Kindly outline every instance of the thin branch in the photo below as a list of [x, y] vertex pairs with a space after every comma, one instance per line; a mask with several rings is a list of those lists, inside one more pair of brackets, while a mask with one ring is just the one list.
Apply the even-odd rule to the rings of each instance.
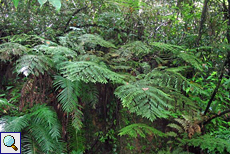
[[66, 30], [68, 27], [70, 23], [74, 16], [80, 12], [81, 11], [87, 8], [87, 6], [84, 7], [79, 9], [74, 12], [69, 19], [66, 24], [64, 28], [64, 32], [66, 32]]
[[223, 115], [227, 113], [230, 113], [230, 109], [225, 111], [224, 111], [218, 114], [213, 115], [213, 116], [204, 122], [203, 121], [203, 125], [205, 125], [211, 121], [212, 120]]
[[201, 17], [199, 30], [198, 33], [198, 37], [196, 41], [196, 46], [199, 46], [199, 42], [201, 38], [204, 25], [204, 24], [206, 20], [207, 6], [207, 5], [209, 1], [210, 0], [205, 0], [204, 3]]
[[[225, 68], [224, 70], [226, 63], [227, 65], [228, 59], [229, 58], [227, 58], [224, 63], [221, 69], [221, 72], [219, 73], [221, 73], [219, 77], [217, 85], [214, 90], [211, 97], [205, 110], [204, 115], [206, 115], [214, 98], [216, 94], [217, 93], [220, 86], [220, 84], [224, 74], [224, 72]], [[228, 54], [229, 56], [230, 51]]]
[[[223, 77], [224, 71], [226, 69], [224, 69], [226, 65], [230, 63], [230, 58], [229, 60], [230, 55], [230, 51], [228, 51], [228, 54], [226, 59], [221, 69], [221, 75], [219, 77], [217, 85], [213, 92], [212, 96], [211, 97], [205, 110], [204, 115], [206, 115], [214, 98], [220, 86], [221, 81]], [[230, 24], [230, 0], [228, 0], [229, 5], [228, 6], [228, 27], [226, 36], [228, 41], [229, 44], [230, 42], [230, 34], [229, 36], [230, 30], [229, 28]]]

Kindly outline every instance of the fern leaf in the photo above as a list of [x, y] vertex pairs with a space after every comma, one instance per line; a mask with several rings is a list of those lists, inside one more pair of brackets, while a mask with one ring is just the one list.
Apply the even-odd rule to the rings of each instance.
[[211, 152], [218, 152], [223, 153], [225, 149], [229, 154], [230, 152], [230, 142], [227, 141], [223, 139], [219, 138], [217, 138], [208, 134], [205, 134], [205, 135], [190, 139], [184, 139], [180, 140], [181, 142], [180, 146], [181, 145], [185, 145], [186, 144], [190, 146], [199, 147], [204, 150], [209, 150]]
[[77, 108], [78, 99], [77, 98], [79, 95], [79, 90], [80, 92], [79, 86], [79, 82], [75, 81], [76, 82], [73, 82], [68, 79], [61, 76], [55, 76], [54, 85], [55, 88], [56, 86], [56, 90], [60, 89], [61, 87], [61, 92], [59, 93], [57, 97], [62, 107], [63, 111], [69, 113], [73, 111], [73, 110]]
[[77, 130], [75, 131], [79, 131], [82, 127], [83, 123], [82, 122], [82, 116], [83, 114], [80, 110], [76, 109], [75, 109], [73, 113], [72, 122], [73, 127]]
[[0, 107], [5, 106], [15, 107], [16, 109], [16, 106], [8, 102], [7, 99], [4, 99], [0, 98]]
[[30, 75], [31, 74], [38, 76], [40, 73], [42, 74], [49, 69], [53, 65], [51, 59], [44, 55], [24, 55], [18, 60], [17, 61], [16, 70], [18, 73], [22, 73], [26, 76]]
[[122, 105], [130, 110], [130, 112], [134, 112], [138, 115], [140, 115], [149, 119], [152, 121], [158, 117], [167, 117], [167, 113], [166, 109], [172, 107], [166, 102], [170, 100], [171, 100], [167, 94], [160, 90], [154, 87], [148, 85], [144, 80], [142, 80], [135, 82], [126, 84], [118, 87], [115, 91], [115, 95], [122, 100]]
[[0, 45], [0, 60], [7, 61], [11, 60], [13, 56], [19, 56], [26, 52], [27, 52], [27, 48], [26, 47], [21, 45], [22, 44], [14, 43], [4, 43]]
[[162, 43], [160, 42], [153, 42], [149, 44], [153, 46], [154, 46], [162, 50], [164, 50], [171, 51], [174, 55], [174, 56], [182, 59], [188, 63], [195, 68], [201, 71], [203, 70], [201, 66], [202, 66], [202, 64], [201, 60], [197, 58], [193, 55], [186, 53], [185, 54], [186, 49], [183, 47], [175, 45]]
[[28, 126], [29, 126], [29, 120], [27, 115], [23, 115], [25, 116], [15, 117], [5, 117], [1, 119], [4, 121], [6, 121], [6, 123], [3, 128], [5, 130], [3, 131], [10, 132], [20, 132]]
[[96, 83], [94, 82], [106, 83], [110, 80], [116, 83], [122, 83], [123, 81], [122, 76], [114, 72], [113, 72], [106, 68], [102, 67], [97, 64], [93, 62], [80, 61], [78, 62], [70, 62], [63, 68], [62, 69], [62, 75], [63, 73], [65, 78], [66, 77], [72, 81], [80, 81], [87, 82], [85, 83], [91, 82]]
[[122, 46], [118, 51], [118, 52], [121, 57], [124, 57], [124, 54], [130, 54], [134, 56], [143, 56], [151, 52], [150, 51], [150, 50], [148, 46], [142, 42], [140, 41], [134, 41], [136, 42], [132, 42]]
[[132, 124], [125, 127], [121, 129], [119, 134], [120, 136], [127, 135], [128, 135], [135, 138], [139, 135], [144, 138], [147, 136], [145, 134], [157, 136], [163, 137], [166, 136], [164, 133], [156, 129], [145, 124], [140, 124], [140, 123], [138, 124]]
[[36, 125], [44, 125], [45, 122], [46, 128], [47, 129], [48, 129], [49, 134], [52, 138], [56, 138], [60, 137], [60, 125], [58, 121], [58, 118], [56, 112], [55, 112], [48, 107], [43, 105], [39, 105], [32, 108], [32, 113], [29, 115], [33, 121]]
[[94, 45], [99, 45], [103, 47], [110, 48], [116, 48], [115, 45], [103, 39], [99, 36], [91, 34], [85, 34], [83, 35], [79, 37], [78, 36], [79, 41], [83, 44], [88, 43], [90, 43]]
[[184, 131], [179, 125], [172, 123], [171, 123], [166, 126], [168, 126], [177, 130], [178, 130], [179, 133], [183, 133]]

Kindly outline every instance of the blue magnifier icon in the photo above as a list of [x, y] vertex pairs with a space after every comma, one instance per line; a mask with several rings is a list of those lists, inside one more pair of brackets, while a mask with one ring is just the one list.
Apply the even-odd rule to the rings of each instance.
[[16, 152], [18, 149], [14, 144], [15, 144], [15, 140], [13, 136], [9, 135], [8, 135], [4, 137], [3, 141], [4, 145], [8, 147], [12, 147]]

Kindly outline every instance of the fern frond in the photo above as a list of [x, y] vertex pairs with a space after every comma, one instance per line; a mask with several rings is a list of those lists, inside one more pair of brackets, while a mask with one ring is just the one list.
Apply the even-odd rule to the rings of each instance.
[[96, 88], [95, 84], [86, 83], [82, 83], [81, 88], [82, 86], [80, 93], [80, 97], [82, 101], [83, 102], [91, 105], [92, 107], [92, 108], [96, 109], [96, 105], [99, 101], [99, 93], [97, 87]]
[[164, 133], [156, 129], [145, 124], [138, 123], [140, 124], [132, 124], [125, 127], [121, 129], [119, 134], [120, 136], [127, 135], [128, 135], [135, 138], [139, 135], [144, 138], [147, 136], [145, 134], [157, 136], [163, 137], [167, 136]]
[[82, 116], [83, 114], [80, 110], [76, 109], [75, 109], [73, 113], [72, 121], [72, 125], [76, 130], [76, 132], [80, 130], [81, 129], [83, 124], [82, 121]]
[[174, 123], [171, 123], [166, 126], [168, 126], [177, 130], [178, 130], [179, 133], [183, 133], [184, 132], [183, 128], [180, 128], [182, 127]]
[[119, 53], [120, 56], [123, 57], [125, 56], [126, 57], [125, 55], [130, 54], [134, 56], [143, 56], [151, 52], [150, 51], [150, 50], [148, 46], [142, 42], [140, 41], [134, 41], [136, 42], [132, 42], [122, 46], [121, 47], [116, 53]]
[[87, 82], [85, 83], [91, 82], [96, 83], [94, 82], [106, 83], [110, 80], [113, 82], [118, 83], [122, 83], [123, 81], [122, 76], [114, 72], [113, 72], [106, 68], [102, 67], [97, 64], [93, 62], [84, 61], [81, 61], [77, 62], [71, 62], [67, 63], [65, 67], [62, 68], [62, 75], [63, 73], [65, 78], [66, 77], [72, 81], [80, 81]]
[[128, 83], [117, 88], [116, 87], [115, 94], [116, 96], [121, 99], [122, 103], [123, 106], [129, 108], [130, 112], [134, 112], [138, 115], [140, 115], [149, 119], [152, 121], [158, 117], [167, 117], [167, 113], [166, 109], [171, 108], [171, 105], [169, 105], [168, 101], [170, 101], [169, 95], [168, 95], [159, 89], [156, 88], [148, 85], [145, 80], [141, 80], [132, 83]]
[[[24, 45], [28, 47], [31, 47], [36, 46], [36, 45], [45, 43], [46, 40], [43, 38], [37, 35], [29, 35], [25, 34], [21, 34], [19, 35], [10, 36], [7, 38], [11, 41], [9, 42], [18, 43]], [[51, 43], [51, 41], [48, 42]], [[54, 44], [53, 41], [52, 44]]]
[[46, 130], [47, 129], [49, 129], [49, 134], [52, 138], [56, 138], [60, 137], [60, 131], [59, 133], [60, 127], [60, 123], [59, 125], [57, 114], [47, 106], [41, 105], [37, 106], [35, 106], [30, 110], [33, 112], [29, 115], [33, 121], [36, 125], [43, 125], [45, 123]]
[[37, 45], [39, 46], [35, 46], [34, 49], [36, 51], [42, 51], [44, 54], [53, 56], [58, 55], [59, 55], [72, 58], [76, 58], [77, 54], [77, 53], [69, 48], [61, 46], [55, 46], [41, 45]]
[[217, 138], [208, 134], [205, 134], [205, 135], [190, 139], [182, 139], [180, 145], [184, 145], [186, 144], [190, 146], [199, 147], [204, 150], [209, 150], [211, 152], [217, 152], [222, 153], [226, 150], [229, 154], [230, 152], [230, 142], [227, 141], [223, 139], [219, 138]]
[[176, 45], [168, 44], [160, 42], [152, 42], [149, 44], [159, 49], [173, 52], [175, 54], [179, 54], [180, 51], [185, 51], [184, 47], [183, 47]]
[[26, 75], [27, 76], [31, 74], [38, 76], [41, 72], [42, 75], [46, 71], [51, 67], [52, 67], [53, 63], [52, 63], [51, 59], [44, 55], [24, 55], [17, 60], [16, 69], [16, 70], [18, 73], [22, 73]]
[[188, 88], [190, 88], [190, 90], [196, 91], [202, 93], [202, 88], [198, 85], [190, 82], [176, 70], [175, 71], [171, 69], [167, 70], [169, 69], [164, 70], [154, 69], [145, 76], [145, 79], [149, 81], [152, 84], [156, 86], [172, 88], [176, 91], [179, 92], [183, 91], [187, 91]]
[[177, 91], [181, 91], [180, 92], [183, 90], [186, 91], [186, 90], [189, 86], [190, 85], [188, 80], [179, 73], [173, 71], [161, 70], [154, 69], [145, 76], [145, 79], [150, 81], [151, 79], [151, 83], [158, 86], [163, 87], [167, 87], [172, 88]]
[[0, 98], [0, 107], [7, 106], [16, 108], [16, 106], [8, 102], [7, 99]]
[[201, 60], [196, 57], [193, 55], [187, 53], [181, 52], [183, 53], [178, 54], [178, 57], [182, 59], [191, 65], [195, 68], [196, 68], [201, 71], [203, 70], [202, 65], [200, 64], [202, 64]]
[[103, 47], [110, 48], [116, 48], [115, 45], [110, 42], [109, 42], [105, 40], [99, 36], [91, 34], [85, 34], [79, 37], [78, 38], [78, 39], [82, 44], [89, 43], [93, 45], [99, 45]]
[[201, 66], [202, 66], [202, 64], [201, 60], [196, 57], [193, 55], [189, 54], [185, 52], [186, 50], [185, 48], [180, 46], [169, 44], [162, 43], [158, 42], [153, 42], [149, 44], [153, 46], [154, 46], [162, 50], [164, 50], [171, 51], [174, 55], [174, 57], [176, 57], [180, 58], [188, 63], [195, 68], [201, 71], [203, 70]]
[[58, 95], [57, 97], [62, 107], [63, 111], [69, 113], [73, 111], [73, 110], [77, 108], [78, 99], [77, 98], [79, 95], [80, 89], [79, 82], [77, 81], [73, 82], [70, 80], [61, 76], [54, 76], [55, 79], [53, 84], [56, 89], [57, 90], [61, 89], [61, 91]]
[[18, 56], [22, 55], [22, 54], [27, 52], [27, 48], [24, 46], [20, 44], [16, 43], [2, 43], [4, 44], [0, 44], [0, 60], [7, 61], [11, 60], [13, 56]]
[[29, 117], [26, 115], [18, 117], [5, 117], [1, 119], [4, 121], [6, 121], [6, 123], [3, 128], [4, 131], [7, 132], [20, 132], [28, 126], [29, 126]]

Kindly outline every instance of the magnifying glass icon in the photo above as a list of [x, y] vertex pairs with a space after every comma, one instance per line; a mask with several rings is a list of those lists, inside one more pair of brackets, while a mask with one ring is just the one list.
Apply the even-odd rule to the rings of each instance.
[[4, 137], [3, 141], [4, 145], [8, 147], [12, 147], [16, 152], [18, 149], [14, 144], [15, 144], [15, 140], [13, 136], [9, 135], [8, 135]]

